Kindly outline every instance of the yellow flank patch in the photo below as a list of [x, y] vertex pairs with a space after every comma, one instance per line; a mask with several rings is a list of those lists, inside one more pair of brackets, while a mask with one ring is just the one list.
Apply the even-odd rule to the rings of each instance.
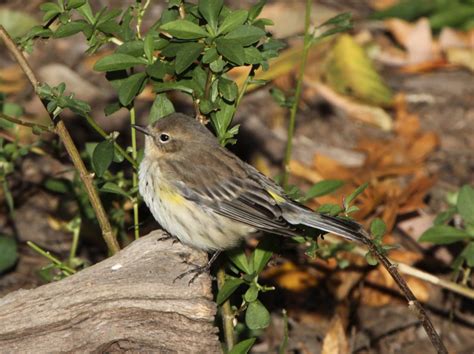
[[185, 199], [180, 194], [166, 190], [162, 190], [160, 193], [160, 195], [161, 199], [167, 202], [177, 204], [183, 204], [185, 203]]
[[275, 192], [273, 191], [268, 189], [267, 191], [271, 196], [277, 203], [281, 203], [285, 202], [285, 199]]

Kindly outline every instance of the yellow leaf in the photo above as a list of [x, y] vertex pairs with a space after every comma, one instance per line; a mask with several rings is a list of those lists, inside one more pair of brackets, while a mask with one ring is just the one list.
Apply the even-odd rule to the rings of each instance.
[[381, 78], [375, 70], [370, 60], [367, 56], [363, 48], [356, 43], [350, 35], [340, 35], [336, 41], [335, 45], [328, 56], [325, 67], [325, 78], [328, 84], [337, 91], [342, 94], [352, 96], [367, 103], [385, 106], [390, 106], [393, 102], [393, 93], [384, 83]]

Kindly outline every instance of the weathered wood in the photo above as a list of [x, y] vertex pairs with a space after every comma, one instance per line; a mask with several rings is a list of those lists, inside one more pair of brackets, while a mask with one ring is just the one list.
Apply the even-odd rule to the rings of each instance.
[[212, 299], [210, 277], [202, 274], [189, 287], [187, 278], [173, 282], [176, 277], [191, 267], [182, 260], [203, 265], [207, 258], [205, 253], [193, 250], [178, 243], [172, 244], [172, 240], [162, 241], [157, 239], [165, 235], [158, 230], [136, 241], [116, 255], [63, 280], [31, 290], [18, 290], [0, 299], [0, 353], [101, 352], [163, 352], [208, 353], [221, 352], [213, 321], [216, 309]]

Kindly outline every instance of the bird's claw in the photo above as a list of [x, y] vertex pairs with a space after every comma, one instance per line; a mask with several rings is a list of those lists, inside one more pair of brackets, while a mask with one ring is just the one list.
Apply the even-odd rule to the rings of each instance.
[[202, 274], [210, 271], [210, 264], [207, 264], [203, 266], [200, 266], [192, 264], [193, 268], [177, 276], [173, 281], [174, 284], [176, 281], [181, 279], [190, 274], [194, 274], [193, 275], [190, 280], [189, 279], [188, 286], [189, 286], [193, 283], [198, 276]]

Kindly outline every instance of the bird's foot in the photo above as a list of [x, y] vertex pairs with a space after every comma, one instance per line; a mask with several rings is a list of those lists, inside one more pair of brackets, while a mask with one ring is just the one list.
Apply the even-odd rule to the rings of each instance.
[[220, 251], [218, 251], [213, 254], [211, 258], [204, 266], [200, 266], [195, 264], [189, 263], [185, 261], [186, 264], [193, 266], [193, 268], [179, 275], [174, 279], [173, 283], [183, 278], [188, 275], [193, 274], [191, 278], [188, 283], [188, 286], [192, 284], [198, 276], [204, 273], [210, 272], [211, 267], [215, 260], [216, 260], [220, 253]]
[[208, 262], [207, 264], [203, 266], [199, 266], [194, 264], [191, 265], [195, 268], [193, 268], [179, 275], [174, 279], [173, 283], [183, 278], [188, 275], [192, 274], [192, 276], [187, 285], [191, 285], [200, 274], [206, 273], [210, 271], [211, 266]]
[[165, 235], [158, 238], [157, 239], [158, 242], [166, 241], [171, 239], [172, 240], [172, 244], [179, 242], [179, 239], [174, 236], [171, 235], [167, 233]]

